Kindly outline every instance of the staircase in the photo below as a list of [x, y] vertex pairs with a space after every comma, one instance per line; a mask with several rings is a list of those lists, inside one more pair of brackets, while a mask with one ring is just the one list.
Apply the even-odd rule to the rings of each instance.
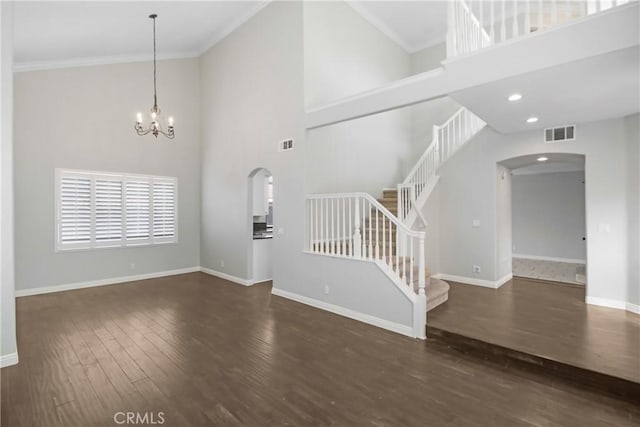
[[[425, 271], [427, 304], [426, 307], [427, 312], [447, 301], [448, 299], [449, 284], [442, 280], [432, 277], [430, 272], [427, 268]], [[395, 189], [384, 189], [382, 198], [377, 200], [392, 213], [397, 214], [398, 204], [398, 191]], [[417, 281], [414, 281], [414, 290], [417, 291]]]
[[486, 124], [465, 108], [461, 108], [442, 125], [433, 127], [433, 140], [404, 181], [395, 189], [384, 189], [382, 198], [377, 200], [367, 193], [316, 194], [306, 196], [307, 226], [307, 245], [306, 252], [335, 257], [363, 260], [375, 263], [413, 304], [413, 322], [412, 333], [414, 337], [425, 339], [426, 312], [447, 301], [449, 286], [446, 282], [433, 277], [426, 267], [425, 248], [425, 232], [412, 229], [415, 220], [420, 218], [426, 227], [426, 221], [420, 211], [438, 181], [437, 170], [445, 162]]

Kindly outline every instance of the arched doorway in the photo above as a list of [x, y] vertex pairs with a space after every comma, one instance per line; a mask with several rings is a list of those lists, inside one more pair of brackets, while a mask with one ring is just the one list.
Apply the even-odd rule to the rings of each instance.
[[273, 189], [273, 175], [267, 168], [259, 167], [254, 169], [249, 173], [247, 181], [248, 190], [247, 217], [249, 233], [248, 238], [247, 277], [253, 284], [272, 280], [273, 234], [273, 214], [274, 210]]
[[[586, 239], [585, 155], [560, 153], [539, 153], [504, 160], [498, 164], [498, 168], [507, 168], [509, 181], [507, 186], [497, 186], [497, 200], [509, 200], [496, 207], [498, 216], [508, 217], [511, 229], [508, 235], [509, 245], [508, 252], [512, 257], [513, 276], [581, 286], [587, 284], [586, 271], [587, 254]], [[507, 243], [498, 235], [498, 252]], [[500, 198], [501, 187], [505, 194]]]

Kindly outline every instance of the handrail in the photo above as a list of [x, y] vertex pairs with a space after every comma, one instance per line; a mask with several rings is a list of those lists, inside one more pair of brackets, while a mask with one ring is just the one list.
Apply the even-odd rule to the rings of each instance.
[[[451, 58], [462, 55], [499, 43], [531, 33], [533, 27], [537, 33], [559, 25], [629, 3], [629, 0], [606, 0], [572, 1], [560, 2], [556, 0], [477, 0], [472, 3], [467, 0], [450, 0], [448, 9], [447, 30], [447, 57]], [[489, 10], [485, 13], [483, 2], [490, 5]], [[474, 9], [479, 13], [479, 17], [474, 13]]]
[[416, 201], [420, 198], [423, 192], [431, 189], [436, 176], [437, 169], [486, 124], [463, 106], [458, 110], [443, 123], [432, 127], [432, 142], [418, 160], [402, 183], [398, 185], [398, 218], [404, 223], [412, 211], [418, 212]]
[[407, 226], [402, 222], [392, 213], [377, 200], [368, 193], [362, 192], [353, 192], [349, 193], [336, 193], [314, 194], [310, 194], [306, 195], [306, 200], [323, 199], [348, 198], [351, 197], [361, 197], [369, 202], [382, 213], [389, 218], [392, 223], [402, 229], [404, 232], [413, 237], [425, 237], [425, 232], [413, 230]]
[[314, 194], [306, 195], [307, 227], [306, 251], [313, 254], [375, 262], [413, 303], [413, 336], [425, 339], [426, 313], [426, 293], [425, 232], [412, 230], [369, 194], [361, 192], [354, 193]]

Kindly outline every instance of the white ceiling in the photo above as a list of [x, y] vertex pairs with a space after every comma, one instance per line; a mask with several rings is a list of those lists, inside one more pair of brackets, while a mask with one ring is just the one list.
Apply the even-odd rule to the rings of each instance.
[[435, 0], [411, 1], [399, 1], [351, 1], [347, 3], [371, 23], [410, 53], [415, 52], [438, 43], [444, 42], [446, 37], [447, 11], [447, 2]]
[[[582, 60], [482, 85], [451, 94], [456, 101], [468, 108], [501, 133], [507, 133], [621, 117], [639, 112], [640, 108], [640, 59], [638, 46]], [[513, 93], [521, 93], [525, 98], [516, 102], [507, 102], [506, 97]], [[533, 116], [538, 117], [539, 121], [533, 124], [526, 123], [526, 119]]]
[[158, 57], [165, 58], [196, 56], [231, 32], [267, 4], [263, 1], [139, 1], [115, 2], [103, 1], [33, 2], [29, 1], [15, 3], [15, 30], [14, 41], [16, 69], [34, 69], [61, 66], [142, 60], [149, 60], [152, 56], [152, 22], [147, 16], [157, 12], [157, 33]]

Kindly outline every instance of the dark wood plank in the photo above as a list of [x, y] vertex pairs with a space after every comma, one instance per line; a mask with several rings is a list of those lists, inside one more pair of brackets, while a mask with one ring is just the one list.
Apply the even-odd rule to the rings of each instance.
[[639, 424], [640, 409], [626, 402], [566, 384], [549, 377], [525, 371], [511, 371], [442, 347], [415, 340], [270, 295], [270, 284], [243, 287], [199, 273], [180, 276], [17, 299], [18, 337], [20, 364], [1, 370], [1, 421], [3, 426], [87, 426], [114, 425], [113, 416], [116, 411], [163, 412], [166, 426], [238, 425], [354, 426], [427, 425], [450, 426], [498, 425], [502, 426], [566, 425], [629, 426]]
[[450, 282], [449, 301], [429, 312], [427, 323], [435, 328], [531, 354], [537, 355], [566, 364], [635, 382], [640, 384], [640, 316], [625, 311], [584, 304], [585, 292], [583, 288], [559, 285], [555, 283], [521, 278], [515, 278], [497, 290]]

